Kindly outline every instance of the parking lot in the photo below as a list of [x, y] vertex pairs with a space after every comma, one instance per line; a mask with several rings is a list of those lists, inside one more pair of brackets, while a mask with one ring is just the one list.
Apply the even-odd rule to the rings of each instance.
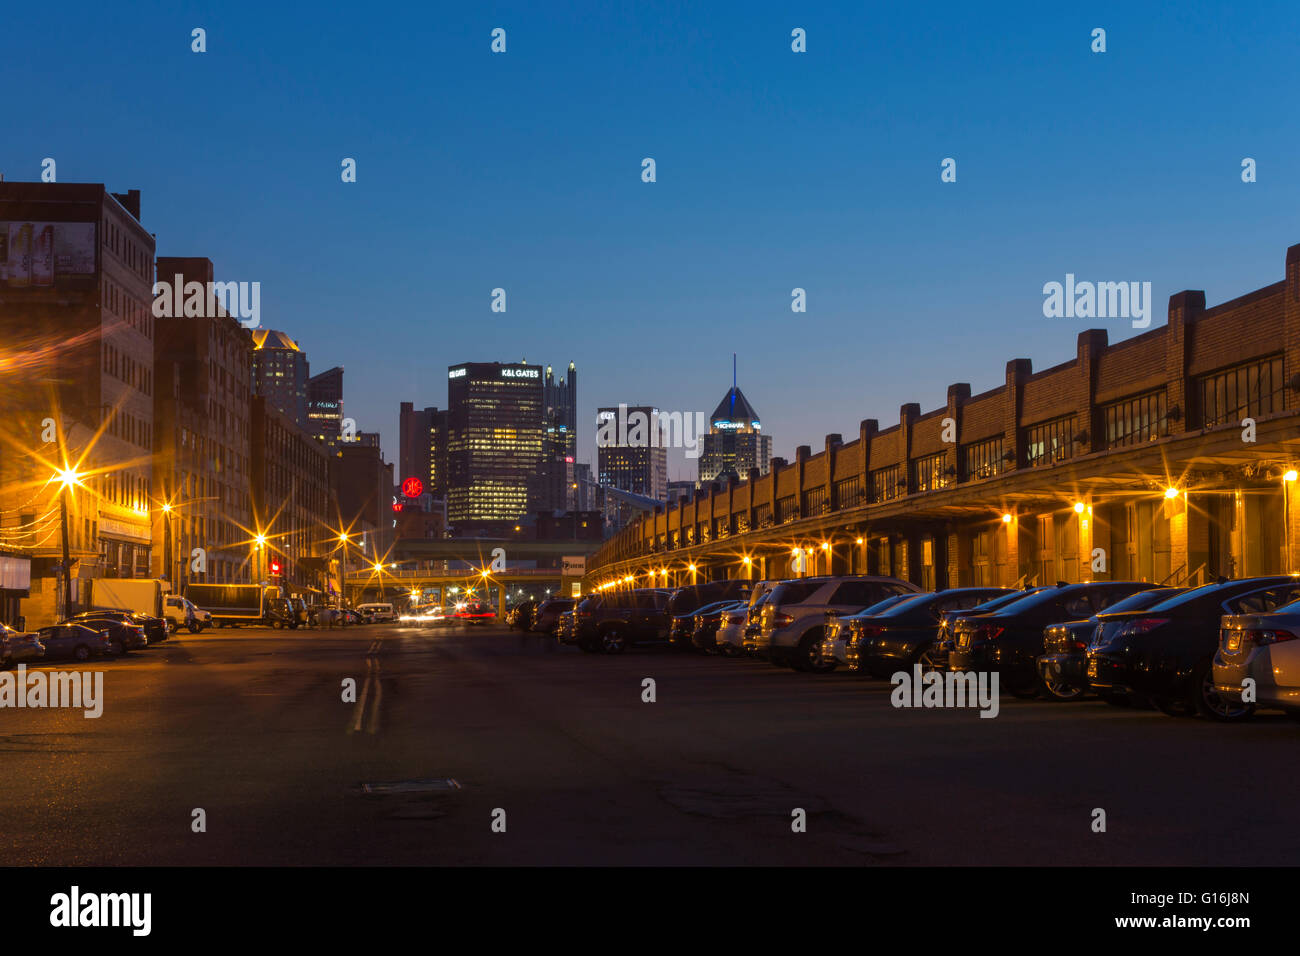
[[[11, 709], [3, 714], [0, 849], [11, 864], [838, 864], [884, 866], [930, 864], [1290, 864], [1300, 846], [1284, 799], [1294, 776], [1285, 757], [1298, 730], [1294, 720], [1266, 714], [1238, 726], [1086, 702], [1054, 703], [1003, 698], [996, 719], [981, 719], [975, 710], [894, 709], [889, 684], [844, 672], [805, 674], [760, 663], [649, 648], [607, 658], [492, 626], [409, 627], [372, 625], [332, 631], [246, 628], [185, 634], [117, 661], [79, 666], [105, 671], [104, 716], [91, 720], [72, 710]], [[791, 831], [796, 809], [806, 811], [806, 832]], [[1105, 810], [1106, 832], [1092, 831], [1097, 808]], [[343, 681], [356, 681], [355, 699], [343, 700]], [[646, 678], [654, 680], [655, 702], [643, 701]], [[195, 810], [203, 810], [206, 832], [194, 832]]]

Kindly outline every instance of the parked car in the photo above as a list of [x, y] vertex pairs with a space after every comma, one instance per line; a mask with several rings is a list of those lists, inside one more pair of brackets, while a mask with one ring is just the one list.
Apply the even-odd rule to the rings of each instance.
[[741, 649], [745, 656], [754, 657], [758, 656], [758, 645], [762, 630], [762, 611], [778, 582], [771, 582], [773, 586], [757, 596], [751, 596], [751, 601], [742, 633]]
[[[1233, 705], [1232, 716], [1249, 716], [1256, 706], [1280, 709], [1295, 717], [1300, 717], [1300, 602], [1293, 602], [1272, 612], [1224, 615], [1221, 620], [1220, 644], [1213, 663], [1213, 681], [1219, 697]], [[1246, 679], [1254, 680], [1254, 702], [1243, 702], [1243, 686]], [[1239, 713], [1235, 704], [1243, 704]]]
[[577, 608], [581, 603], [580, 600], [575, 606], [564, 610], [559, 613], [554, 624], [551, 629], [558, 643], [567, 644], [576, 644], [575, 619]]
[[690, 646], [693, 627], [693, 614], [703, 607], [725, 600], [747, 600], [753, 587], [753, 583], [745, 579], [729, 579], [680, 587], [672, 591], [667, 610], [670, 619], [675, 623], [680, 616], [683, 620], [681, 627], [675, 627], [670, 631], [669, 640], [677, 646]]
[[672, 592], [662, 589], [644, 588], [611, 592], [585, 599], [575, 610], [574, 623], [575, 642], [585, 650], [609, 654], [624, 653], [630, 646], [667, 642], [670, 625], [668, 610]]
[[1159, 587], [1135, 593], [1087, 619], [1049, 625], [1044, 632], [1044, 654], [1037, 659], [1041, 693], [1046, 699], [1065, 701], [1079, 699], [1089, 690], [1086, 671], [1088, 645], [1097, 629], [1111, 615], [1146, 609], [1187, 590], [1181, 587]]
[[715, 645], [718, 651], [725, 656], [740, 656], [743, 652], [743, 637], [751, 606], [747, 603], [737, 603], [723, 613], [721, 623], [715, 635]]
[[941, 617], [947, 612], [970, 610], [1008, 593], [1008, 589], [993, 587], [963, 587], [921, 595], [902, 602], [870, 617], [865, 615], [849, 618], [851, 635], [844, 653], [851, 668], [876, 676], [884, 677], [898, 671], [910, 671], [933, 646], [938, 637]]
[[889, 595], [921, 592], [914, 584], [890, 577], [861, 575], [857, 576], [825, 576], [796, 579], [779, 583], [763, 606], [760, 632], [756, 644], [758, 654], [773, 663], [807, 671], [830, 671], [837, 666], [836, 660], [824, 660], [820, 653], [827, 611], [853, 613], [878, 603]]
[[107, 629], [97, 630], [85, 624], [77, 623], [64, 623], [42, 628], [36, 633], [45, 650], [44, 660], [70, 660], [83, 661], [93, 658], [116, 656], [115, 643], [109, 636]]
[[568, 598], [551, 598], [540, 603], [535, 610], [530, 630], [537, 632], [555, 635], [560, 616], [563, 612], [570, 611], [575, 607], [575, 600]]
[[42, 659], [46, 653], [44, 645], [40, 642], [39, 635], [33, 632], [21, 632], [4, 624], [0, 624], [0, 669], [6, 669], [20, 663]]
[[734, 609], [747, 608], [747, 601], [724, 600], [704, 606], [694, 613], [690, 639], [692, 646], [707, 653], [718, 653], [716, 635], [721, 626], [724, 614]]
[[861, 611], [850, 614], [840, 614], [836, 612], [827, 612], [825, 624], [825, 635], [822, 642], [821, 654], [824, 659], [833, 659], [839, 664], [849, 665], [851, 670], [857, 667], [849, 662], [848, 651], [852, 628], [856, 622], [872, 618], [901, 603], [920, 599], [923, 594], [903, 593], [893, 595]]
[[948, 659], [948, 669], [955, 672], [994, 671], [999, 672], [1002, 689], [1016, 696], [1033, 697], [1039, 693], [1037, 658], [1042, 655], [1044, 630], [1050, 623], [1090, 616], [1139, 591], [1153, 589], [1155, 584], [1131, 581], [1107, 582], [1060, 583], [995, 611], [964, 619]]
[[1222, 617], [1269, 613], [1300, 598], [1300, 581], [1288, 575], [1222, 581], [1193, 588], [1144, 610], [1111, 615], [1095, 633], [1088, 649], [1087, 676], [1090, 688], [1101, 697], [1122, 700], [1146, 698], [1167, 715], [1198, 714], [1224, 720], [1239, 718], [1247, 712], [1240, 698], [1218, 693], [1212, 666], [1219, 647]]
[[506, 617], [507, 626], [511, 629], [530, 630], [534, 611], [540, 602], [530, 599], [518, 603], [509, 610]]
[[956, 630], [963, 620], [1000, 609], [1040, 591], [1046, 590], [1046, 586], [1033, 586], [1020, 590], [1014, 590], [968, 610], [953, 610], [945, 612], [941, 615], [935, 642], [930, 649], [922, 654], [919, 662], [926, 671], [935, 670], [943, 673], [947, 670], [948, 658], [956, 639]]
[[114, 656], [120, 656], [132, 650], [146, 648], [151, 640], [160, 641], [166, 639], [167, 630], [165, 621], [157, 618], [151, 618], [128, 611], [115, 611], [97, 610], [82, 612], [60, 623], [67, 624], [81, 624], [93, 630], [107, 632]]

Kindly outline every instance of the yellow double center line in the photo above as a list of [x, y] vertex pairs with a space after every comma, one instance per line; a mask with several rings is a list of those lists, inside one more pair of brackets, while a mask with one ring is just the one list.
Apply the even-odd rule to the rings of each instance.
[[368, 649], [366, 658], [367, 672], [366, 679], [347, 731], [350, 734], [364, 731], [372, 735], [378, 732], [380, 705], [382, 698], [381, 666], [378, 657], [383, 640], [374, 640]]

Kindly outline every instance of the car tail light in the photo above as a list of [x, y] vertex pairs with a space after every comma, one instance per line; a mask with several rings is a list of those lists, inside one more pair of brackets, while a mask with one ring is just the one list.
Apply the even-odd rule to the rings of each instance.
[[983, 624], [975, 628], [972, 636], [974, 641], [994, 641], [1006, 630], [1002, 627], [989, 624]]
[[1259, 629], [1246, 632], [1250, 639], [1258, 646], [1280, 643], [1300, 639], [1299, 635], [1286, 630], [1274, 629]]
[[775, 612], [772, 617], [772, 622], [775, 627], [781, 627], [790, 625], [795, 621], [792, 615], [782, 612]]
[[1143, 635], [1168, 623], [1170, 619], [1158, 617], [1145, 617], [1130, 621], [1123, 628], [1121, 632], [1123, 636]]

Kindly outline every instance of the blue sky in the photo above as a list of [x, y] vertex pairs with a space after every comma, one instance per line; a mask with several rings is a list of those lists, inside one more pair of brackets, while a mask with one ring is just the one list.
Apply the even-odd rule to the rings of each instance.
[[[221, 278], [262, 282], [262, 325], [285, 330], [306, 348], [314, 371], [344, 364], [347, 414], [384, 434], [386, 455], [395, 461], [398, 402], [444, 406], [448, 364], [514, 359], [580, 369], [581, 459], [594, 457], [594, 408], [623, 401], [709, 413], [730, 384], [731, 352], [739, 352], [740, 382], [782, 455], [874, 416], [888, 426], [906, 401], [937, 408], [951, 382], [968, 381], [977, 392], [1001, 383], [1008, 358], [1027, 356], [1041, 369], [1071, 358], [1082, 327], [1106, 326], [1113, 342], [1135, 333], [1127, 320], [1044, 319], [1042, 285], [1074, 272], [1080, 279], [1152, 281], [1157, 325], [1173, 291], [1203, 288], [1211, 305], [1281, 279], [1286, 245], [1300, 241], [1300, 134], [1288, 111], [1295, 99], [1300, 6], [1192, 4], [1138, 10], [1130, 4], [865, 6], [854, 11], [809, 4], [463, 4], [303, 5], [65, 2], [57, 10], [12, 3], [0, 39], [5, 104], [0, 169], [8, 180], [37, 180], [44, 156], [57, 159], [59, 179], [142, 189], [144, 225], [157, 234], [159, 255], [208, 255]], [[807, 289], [808, 313], [790, 313], [791, 288]], [[206, 28], [208, 53], [190, 53], [191, 28]], [[508, 313], [489, 312], [492, 288], [507, 289]], [[358, 160], [358, 183], [340, 182], [342, 158]], [[1241, 183], [1242, 157], [1258, 161], [1258, 183]], [[942, 158], [957, 159], [957, 183], [940, 183]], [[507, 30], [507, 53], [489, 52], [492, 28]], [[806, 29], [808, 53], [790, 52], [792, 28]], [[1090, 52], [1092, 28], [1107, 30], [1107, 53]], [[658, 182], [641, 183], [641, 159], [656, 159]]]

